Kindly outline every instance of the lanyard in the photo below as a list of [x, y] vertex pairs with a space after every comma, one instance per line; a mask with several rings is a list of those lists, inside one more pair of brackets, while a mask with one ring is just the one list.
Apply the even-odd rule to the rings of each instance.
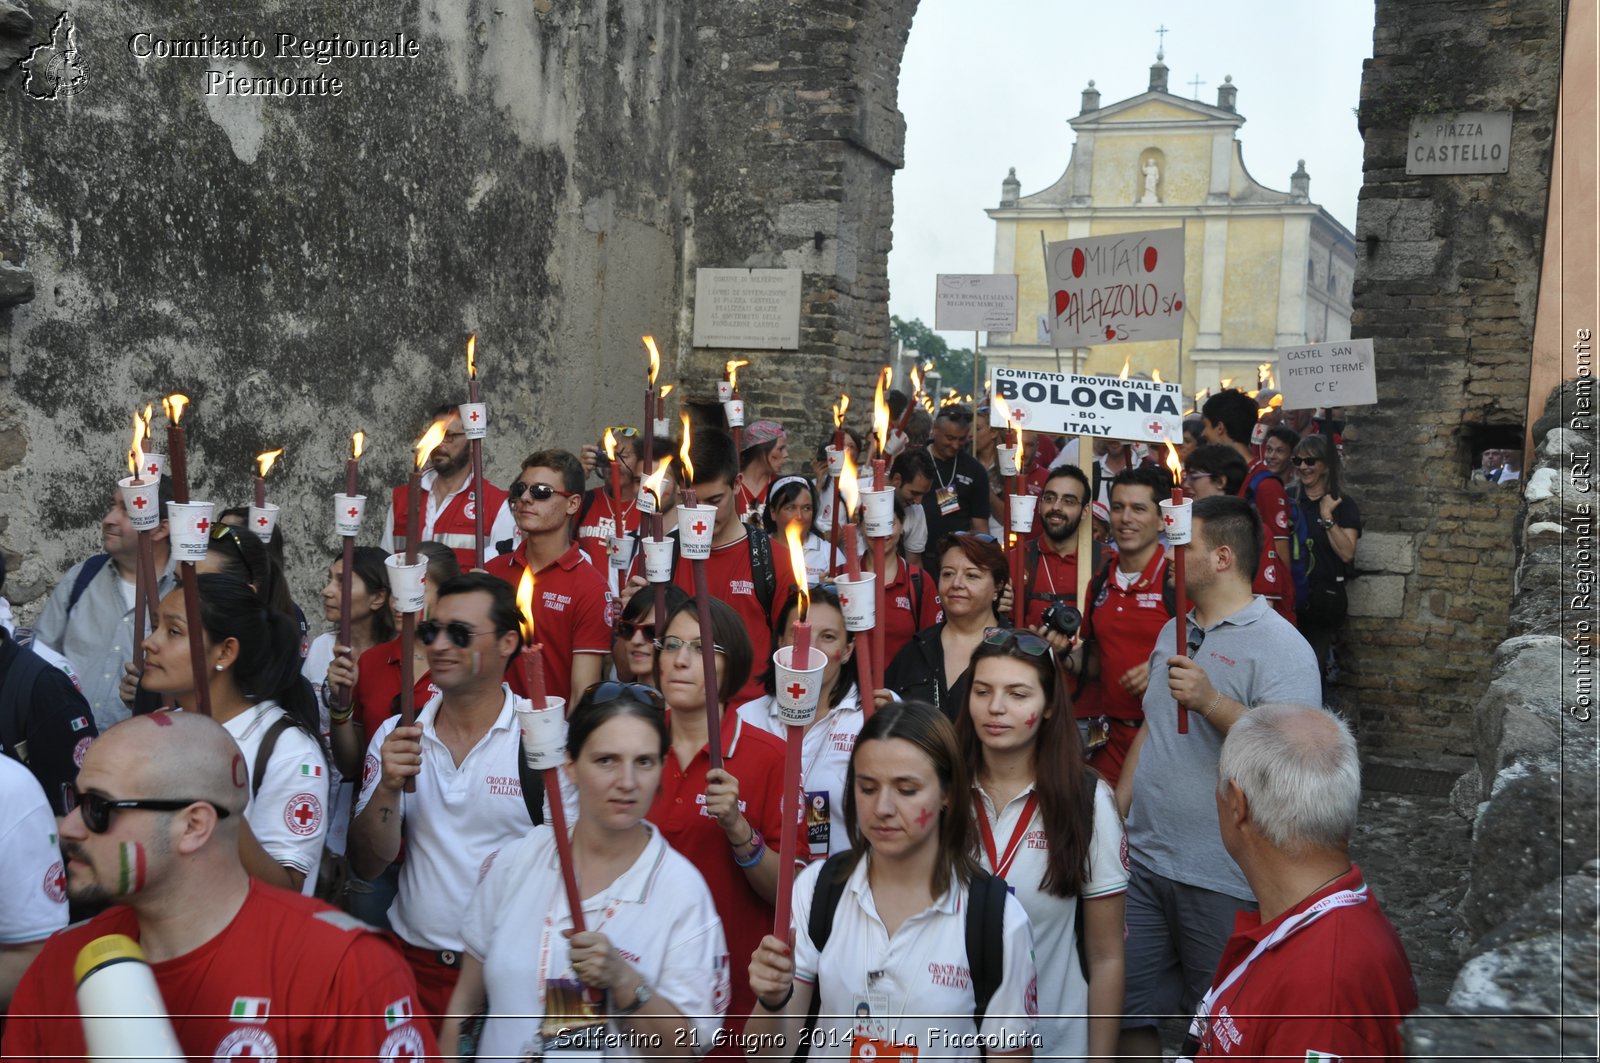
[[960, 453], [958, 452], [951, 460], [952, 467], [949, 481], [946, 481], [939, 472], [937, 459], [935, 461], [930, 453], [930, 462], [933, 466], [938, 484], [941, 489], [949, 488], [955, 481], [956, 470], [959, 463]]
[[983, 843], [995, 876], [1004, 879], [1014, 860], [1034, 815], [1038, 802], [1038, 794], [1035, 790], [1027, 798], [1018, 821], [1013, 830], [1003, 856], [997, 853], [995, 841], [986, 806], [981, 798], [977, 802], [978, 822]]

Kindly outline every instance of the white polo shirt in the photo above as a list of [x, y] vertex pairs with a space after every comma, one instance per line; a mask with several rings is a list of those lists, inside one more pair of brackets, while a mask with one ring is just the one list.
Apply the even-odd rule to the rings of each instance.
[[[492, 856], [504, 846], [526, 835], [533, 826], [522, 794], [517, 763], [522, 754], [521, 733], [513, 711], [514, 695], [502, 682], [503, 705], [494, 723], [457, 767], [447, 745], [436, 736], [435, 720], [444, 696], [436, 693], [418, 713], [417, 722], [423, 727], [421, 772], [416, 778], [416, 793], [399, 795], [406, 845], [396, 900], [387, 913], [392, 929], [408, 943], [425, 948], [461, 952], [461, 916]], [[387, 718], [371, 739], [364, 763], [362, 787], [354, 814], [361, 815], [381, 778], [381, 746], [400, 721], [398, 715]], [[562, 779], [568, 824], [576, 820], [575, 796], [566, 792], [565, 773], [558, 773]], [[550, 819], [548, 794], [543, 813]]]
[[[1003, 876], [1026, 911], [1032, 930], [1039, 981], [1038, 993], [1040, 1045], [1035, 1056], [1087, 1057], [1088, 1050], [1088, 986], [1078, 961], [1076, 941], [1079, 897], [1055, 897], [1039, 888], [1047, 869], [1048, 851], [1042, 811], [1036, 808], [1020, 838], [1016, 837], [1021, 813], [1034, 789], [1031, 785], [1003, 808], [996, 824], [992, 803], [981, 787], [974, 787], [978, 815], [987, 816], [1001, 864], [1005, 864], [1008, 851], [1014, 853]], [[1084, 898], [1110, 897], [1127, 890], [1127, 842], [1111, 788], [1103, 781], [1096, 782], [1092, 837], [1085, 865]], [[980, 860], [987, 871], [997, 873], [986, 846], [980, 845]]]
[[0, 896], [6, 900], [0, 907], [0, 947], [41, 941], [67, 925], [68, 913], [64, 867], [58, 845], [56, 820], [39, 783], [28, 769], [8, 756], [0, 755]]
[[[819, 1035], [811, 1044], [811, 1057], [849, 1057], [859, 1003], [881, 996], [880, 1006], [872, 1008], [874, 1021], [888, 1024], [883, 1040], [916, 1045], [923, 1060], [979, 1060], [978, 1037], [972, 1019], [974, 995], [965, 942], [967, 889], [954, 885], [929, 908], [905, 921], [891, 940], [876, 910], [866, 876], [870, 854], [855, 867], [839, 900], [826, 949], [819, 956], [808, 932], [811, 905], [822, 863], [811, 864], [796, 877], [793, 896], [793, 920], [797, 930], [794, 960], [797, 980], [816, 985], [820, 994]], [[1034, 1045], [1037, 984], [1032, 942], [1025, 912], [1014, 896], [1007, 896], [1004, 920], [1004, 977], [986, 1011], [982, 1038], [993, 1051], [1012, 1051]]]
[[243, 815], [261, 846], [276, 863], [301, 871], [306, 876], [300, 892], [309, 897], [314, 892], [328, 828], [329, 777], [326, 761], [315, 740], [297, 725], [279, 733], [258, 788], [254, 776], [256, 757], [267, 730], [287, 713], [271, 699], [262, 701], [222, 724], [240, 747], [253, 792]]
[[[564, 932], [572, 927], [553, 830], [543, 825], [503, 849], [476, 890], [464, 916], [462, 931], [467, 951], [484, 963], [484, 978], [492, 1009], [478, 1046], [478, 1059], [538, 1059], [547, 980], [576, 981]], [[731, 995], [730, 964], [719, 917], [704, 879], [689, 861], [666, 844], [659, 831], [646, 822], [650, 837], [638, 859], [607, 888], [583, 901], [586, 929], [604, 934], [621, 956], [645, 979], [655, 994], [692, 1020], [697, 1055], [703, 1055], [713, 1044]], [[606, 1056], [620, 1061], [659, 1056], [644, 1042], [626, 1037], [622, 1023], [611, 1022]]]
[[[805, 793], [807, 834], [810, 850], [807, 855], [805, 843], [801, 848], [801, 855], [815, 860], [849, 849], [851, 844], [844, 822], [844, 783], [851, 754], [864, 721], [856, 686], [852, 686], [838, 706], [819, 716], [805, 733], [802, 745], [802, 788]], [[770, 695], [741, 705], [737, 711], [741, 720], [787, 741], [787, 728], [779, 718], [775, 699]], [[819, 837], [827, 831], [825, 844]]]
[[[337, 632], [326, 632], [313, 639], [302, 663], [302, 676], [310, 683], [317, 698], [323, 738], [331, 749], [331, 721], [328, 709], [322, 697], [329, 667], [334, 657]], [[330, 803], [326, 844], [334, 853], [346, 853], [348, 831], [354, 794], [354, 780], [345, 778], [330, 760], [328, 767]]]

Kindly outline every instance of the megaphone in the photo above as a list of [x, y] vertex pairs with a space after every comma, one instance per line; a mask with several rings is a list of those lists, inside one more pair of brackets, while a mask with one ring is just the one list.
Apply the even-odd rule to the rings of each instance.
[[175, 1035], [159, 987], [138, 943], [127, 935], [113, 934], [94, 939], [79, 952], [74, 971], [79, 1009], [83, 1024], [88, 1058], [93, 1063], [116, 1060], [120, 1063], [154, 1063], [158, 1061], [182, 1061], [187, 1058]]

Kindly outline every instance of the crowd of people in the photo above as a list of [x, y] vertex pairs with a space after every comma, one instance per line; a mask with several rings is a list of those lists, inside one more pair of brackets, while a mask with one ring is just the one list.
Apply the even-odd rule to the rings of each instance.
[[[1015, 475], [1002, 469], [1006, 431], [985, 405], [914, 406], [885, 456], [894, 520], [881, 555], [838, 531], [853, 520], [826, 444], [865, 467], [877, 444], [852, 432], [794, 451], [778, 422], [697, 426], [687, 444], [613, 425], [614, 458], [596, 444], [531, 452], [506, 489], [475, 479], [459, 411], [442, 405], [415, 528], [398, 488], [381, 520], [381, 543], [331, 557], [312, 618], [292, 600], [280, 532], [264, 542], [225, 511], [192, 575], [180, 574], [164, 521], [155, 533], [154, 621], [135, 645], [136, 536], [117, 492], [102, 522], [103, 551], [66, 571], [32, 629], [0, 631], [0, 1011], [7, 1058], [38, 1060], [86, 1053], [75, 993], [79, 950], [109, 933], [137, 939], [190, 1057], [536, 1059], [551, 1056], [949, 1057], [1162, 1058], [1161, 1020], [1192, 1016], [1183, 1058], [1399, 1058], [1399, 1022], [1418, 1002], [1403, 948], [1349, 857], [1361, 776], [1351, 729], [1328, 705], [1362, 517], [1343, 487], [1339, 422], [1224, 390], [1184, 423], [1181, 486], [1194, 507], [1182, 589], [1160, 506], [1174, 491], [1164, 454], [1139, 443], [1024, 436]], [[785, 720], [772, 661], [802, 621], [824, 661], [817, 712], [800, 736], [799, 792], [785, 795]], [[715, 513], [697, 600], [695, 563], [676, 549], [665, 589], [644, 577], [645, 500], [673, 540], [688, 492]], [[551, 776], [530, 768], [515, 709], [532, 693], [523, 658], [537, 652], [546, 693], [567, 705], [565, 767]], [[856, 667], [874, 637], [849, 628], [837, 578], [856, 565], [884, 583], [879, 669]], [[399, 626], [385, 561], [409, 546], [426, 565], [425, 602], [409, 645]], [[1038, 498], [1033, 531], [1010, 533], [1010, 499], [1019, 489]], [[779, 856], [786, 795], [800, 811], [795, 867]], [[774, 925], [781, 884], [792, 877], [792, 932]], [[515, 594], [526, 573], [533, 581], [531, 645]], [[647, 451], [673, 460], [645, 486]]]

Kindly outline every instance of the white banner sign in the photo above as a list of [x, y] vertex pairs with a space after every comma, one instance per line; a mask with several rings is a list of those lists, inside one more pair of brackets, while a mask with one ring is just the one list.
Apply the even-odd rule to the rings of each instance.
[[802, 276], [801, 269], [729, 269], [699, 268], [696, 273], [693, 345], [697, 347], [782, 350], [796, 350], [799, 346], [799, 310]]
[[1052, 343], [1060, 348], [1180, 338], [1184, 319], [1184, 231], [1181, 227], [1051, 243], [1046, 246], [1046, 263]]
[[1332, 341], [1314, 345], [1278, 349], [1275, 379], [1283, 395], [1285, 409], [1304, 409], [1372, 405], [1377, 403], [1377, 385], [1372, 340], [1368, 339]]
[[1182, 394], [1177, 383], [1098, 376], [1082, 376], [992, 367], [990, 375], [996, 410], [991, 422], [997, 424], [1007, 412], [1011, 421], [1025, 430], [1074, 435], [1086, 435], [1145, 442], [1182, 441]]
[[1015, 332], [1017, 325], [1018, 277], [1013, 274], [941, 274], [936, 277], [935, 331], [968, 331]]

